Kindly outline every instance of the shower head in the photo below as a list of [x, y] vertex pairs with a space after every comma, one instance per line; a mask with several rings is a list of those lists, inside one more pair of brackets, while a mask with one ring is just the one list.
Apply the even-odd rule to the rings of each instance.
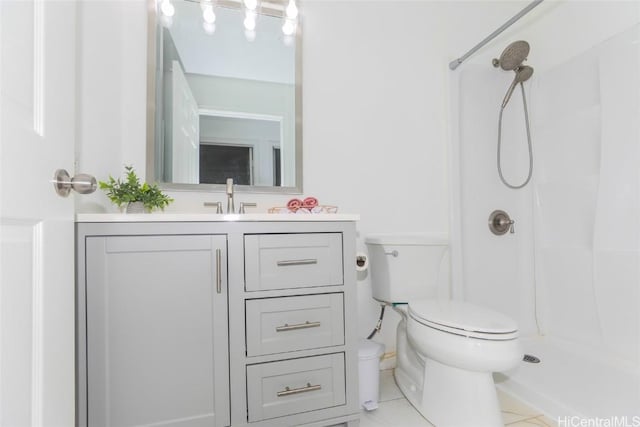
[[530, 49], [528, 42], [522, 40], [520, 41], [516, 41], [507, 46], [501, 54], [499, 59], [493, 59], [493, 65], [496, 67], [500, 66], [504, 70], [508, 71], [517, 69], [528, 56]]
[[522, 83], [527, 80], [531, 77], [534, 71], [533, 67], [527, 66], [520, 66], [515, 69], [515, 77], [513, 81], [506, 94], [502, 104], [502, 108], [505, 108], [515, 88], [518, 83]]

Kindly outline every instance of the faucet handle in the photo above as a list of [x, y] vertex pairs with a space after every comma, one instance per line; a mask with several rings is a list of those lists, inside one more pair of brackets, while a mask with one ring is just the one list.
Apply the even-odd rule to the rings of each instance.
[[245, 207], [257, 207], [257, 204], [255, 203], [240, 202], [240, 205], [239, 214], [245, 214]]
[[222, 202], [218, 202], [220, 201], [216, 202], [205, 202], [204, 205], [206, 207], [216, 206], [216, 214], [221, 214], [223, 213], [222, 206]]

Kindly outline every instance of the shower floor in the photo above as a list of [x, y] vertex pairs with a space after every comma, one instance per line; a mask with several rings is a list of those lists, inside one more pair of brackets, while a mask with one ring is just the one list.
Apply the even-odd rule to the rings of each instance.
[[550, 418], [555, 419], [559, 417], [574, 416], [589, 418], [631, 417], [640, 416], [640, 370], [613, 361], [600, 359], [595, 355], [564, 342], [553, 338], [536, 336], [522, 339], [524, 352], [541, 358], [540, 364], [522, 363], [515, 371], [504, 374], [496, 374], [495, 378], [498, 388], [516, 396], [522, 401], [539, 410]]

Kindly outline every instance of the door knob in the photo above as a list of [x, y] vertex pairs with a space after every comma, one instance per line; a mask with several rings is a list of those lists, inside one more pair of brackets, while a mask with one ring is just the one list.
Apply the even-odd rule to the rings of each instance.
[[88, 174], [78, 174], [71, 178], [67, 171], [63, 169], [59, 169], [55, 171], [52, 183], [57, 194], [62, 197], [67, 197], [72, 189], [81, 194], [89, 194], [94, 192], [97, 188], [97, 183], [96, 178]]

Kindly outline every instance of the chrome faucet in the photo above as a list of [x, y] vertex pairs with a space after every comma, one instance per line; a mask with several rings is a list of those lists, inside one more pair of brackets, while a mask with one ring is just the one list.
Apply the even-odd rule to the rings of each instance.
[[[234, 184], [232, 178], [228, 178], [226, 181], [227, 207], [226, 212], [228, 214], [235, 214], [234, 197]], [[222, 202], [205, 202], [203, 206], [210, 207], [216, 207], [216, 214], [223, 214], [222, 207]], [[240, 205], [239, 214], [245, 214], [245, 207], [255, 207], [258, 205], [255, 203], [241, 202]]]
[[227, 205], [227, 213], [235, 213], [234, 200], [234, 186], [233, 179], [231, 178], [227, 178], [226, 183]]

